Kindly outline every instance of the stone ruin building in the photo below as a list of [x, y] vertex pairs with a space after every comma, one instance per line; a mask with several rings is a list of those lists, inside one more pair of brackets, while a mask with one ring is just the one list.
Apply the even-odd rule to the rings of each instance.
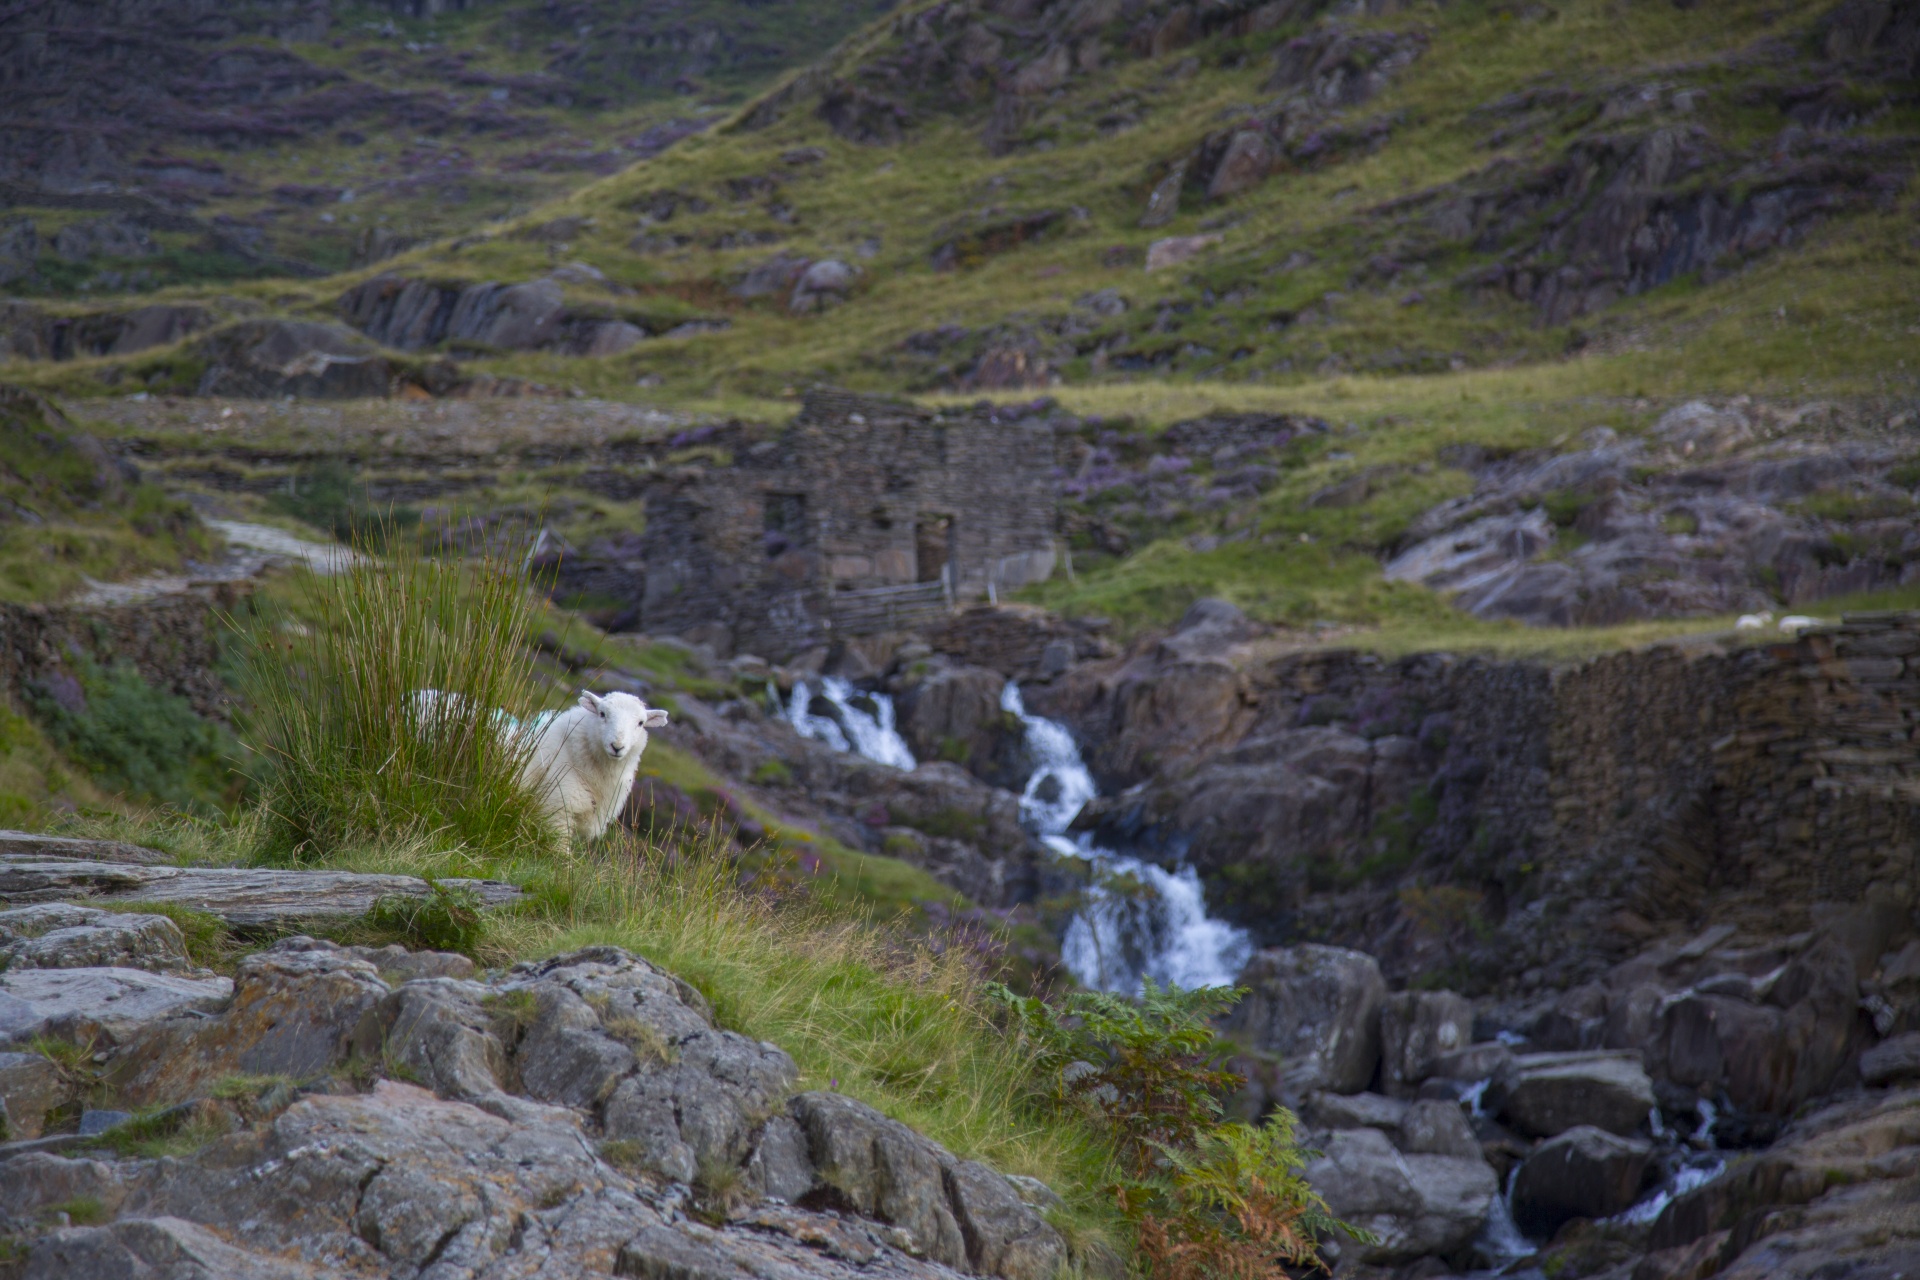
[[730, 649], [779, 658], [834, 638], [927, 623], [963, 601], [992, 597], [1051, 576], [1055, 562], [1054, 438], [1046, 422], [985, 408], [933, 412], [897, 402], [823, 390], [810, 393], [794, 422], [776, 436], [746, 445], [727, 466], [671, 471], [648, 488], [643, 556], [648, 570], [640, 623], [651, 632], [679, 632]]

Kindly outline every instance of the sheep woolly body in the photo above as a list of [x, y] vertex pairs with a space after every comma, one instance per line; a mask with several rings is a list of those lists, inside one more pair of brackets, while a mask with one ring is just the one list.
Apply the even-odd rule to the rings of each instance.
[[519, 731], [535, 735], [522, 775], [564, 837], [576, 840], [596, 840], [614, 820], [628, 799], [648, 737], [647, 729], [665, 727], [669, 713], [648, 707], [639, 697], [617, 692], [601, 698], [583, 690], [577, 707], [535, 718]]

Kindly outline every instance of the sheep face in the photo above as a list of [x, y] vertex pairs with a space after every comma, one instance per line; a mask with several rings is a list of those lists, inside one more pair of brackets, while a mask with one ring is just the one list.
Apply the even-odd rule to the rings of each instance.
[[597, 716], [600, 745], [611, 759], [622, 762], [638, 758], [646, 746], [649, 730], [664, 727], [669, 719], [665, 710], [649, 708], [641, 699], [627, 693], [614, 693], [602, 697], [583, 690], [578, 705]]

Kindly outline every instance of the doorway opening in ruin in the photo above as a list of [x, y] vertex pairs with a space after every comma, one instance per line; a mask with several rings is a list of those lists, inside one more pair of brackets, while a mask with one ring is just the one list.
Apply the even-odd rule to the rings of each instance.
[[763, 524], [763, 545], [768, 557], [777, 556], [788, 549], [804, 545], [806, 541], [806, 499], [804, 494], [790, 493], [768, 493], [765, 497]]
[[916, 581], [924, 583], [940, 581], [949, 562], [953, 520], [951, 516], [922, 514], [915, 525]]

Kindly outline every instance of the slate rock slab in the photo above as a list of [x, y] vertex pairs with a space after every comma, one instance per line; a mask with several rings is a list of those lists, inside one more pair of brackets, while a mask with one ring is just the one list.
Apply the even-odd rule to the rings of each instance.
[[78, 1042], [97, 1035], [114, 1041], [140, 1026], [172, 1015], [191, 1012], [212, 1013], [224, 1007], [234, 991], [232, 980], [223, 977], [195, 978], [118, 967], [74, 969], [35, 969], [0, 973], [0, 1046], [19, 1046], [43, 1034]]
[[32, 969], [105, 967], [116, 966], [207, 977], [188, 958], [184, 936], [174, 921], [159, 915], [116, 913], [70, 903], [41, 903], [0, 911], [0, 969], [12, 971]]
[[1550, 1138], [1580, 1125], [1591, 1125], [1619, 1135], [1630, 1135], [1641, 1129], [1655, 1103], [1654, 1089], [1637, 1052], [1592, 1051], [1517, 1055], [1498, 1073], [1489, 1089], [1488, 1103], [1525, 1135]]
[[[302, 920], [363, 916], [382, 898], [427, 898], [433, 891], [426, 881], [411, 876], [364, 874], [344, 871], [160, 866], [0, 853], [0, 905], [79, 900], [102, 900], [120, 903], [169, 903], [207, 912], [238, 928], [278, 926]], [[448, 879], [441, 885], [474, 890], [484, 906], [502, 906], [521, 897], [519, 888], [499, 881]]]
[[175, 860], [163, 851], [123, 841], [59, 836], [0, 828], [0, 856], [34, 858], [63, 858], [144, 865], [165, 865]]

